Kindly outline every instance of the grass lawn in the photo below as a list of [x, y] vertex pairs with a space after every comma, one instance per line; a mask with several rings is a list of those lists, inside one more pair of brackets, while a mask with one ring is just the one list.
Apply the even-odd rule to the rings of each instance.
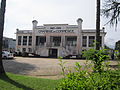
[[0, 90], [54, 90], [54, 89], [60, 80], [56, 80], [44, 79], [32, 77], [20, 75], [10, 74], [12, 73], [7, 73], [7, 76], [0, 76]]

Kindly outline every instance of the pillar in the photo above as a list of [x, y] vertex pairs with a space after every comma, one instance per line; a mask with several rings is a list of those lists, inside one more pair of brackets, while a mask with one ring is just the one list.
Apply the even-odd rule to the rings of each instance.
[[83, 20], [80, 18], [79, 17], [77, 21], [78, 25], [78, 29], [77, 42], [78, 55], [80, 55], [82, 51], [82, 24]]

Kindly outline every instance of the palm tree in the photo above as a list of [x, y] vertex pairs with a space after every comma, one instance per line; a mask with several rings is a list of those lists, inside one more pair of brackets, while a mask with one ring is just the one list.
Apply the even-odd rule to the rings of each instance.
[[120, 0], [107, 0], [104, 5], [104, 8], [103, 6], [102, 12], [105, 17], [109, 19], [109, 20], [106, 24], [110, 23], [110, 25], [117, 27], [118, 22], [120, 19]]
[[0, 74], [4, 74], [5, 72], [3, 65], [2, 58], [2, 42], [3, 36], [4, 24], [5, 10], [6, 4], [6, 0], [1, 0], [1, 4], [0, 13]]
[[96, 50], [99, 50], [100, 48], [100, 0], [97, 0], [97, 7], [96, 20]]

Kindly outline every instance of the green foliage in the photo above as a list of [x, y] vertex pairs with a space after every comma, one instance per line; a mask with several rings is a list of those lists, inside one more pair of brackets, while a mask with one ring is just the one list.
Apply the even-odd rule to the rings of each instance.
[[[97, 50], [91, 49], [89, 50], [84, 52], [84, 55], [87, 59], [92, 60], [93, 64], [94, 64], [94, 68], [93, 70], [97, 72], [90, 72], [86, 70], [82, 70], [81, 68], [83, 67], [78, 62], [75, 64], [75, 66], [76, 64], [75, 69], [77, 72], [70, 73], [72, 72], [70, 72], [67, 74], [65, 76], [60, 83], [59, 83], [57, 88], [55, 89], [58, 90], [120, 90], [120, 70], [116, 70], [112, 71], [113, 70], [106, 69], [106, 71], [104, 71], [105, 65], [102, 64], [106, 63], [104, 61], [109, 59], [109, 55], [108, 57], [107, 52], [106, 50]], [[109, 61], [108, 63], [107, 61], [106, 66], [109, 65]], [[86, 65], [87, 69], [89, 68]]]
[[82, 71], [79, 70], [81, 68], [80, 64], [76, 63], [77, 67], [76, 65], [76, 69], [80, 71], [76, 72], [67, 74], [63, 80], [61, 81], [56, 89], [57, 90], [119, 90], [120, 88], [120, 71], [108, 71], [100, 73], [96, 72], [98, 73], [89, 72], [84, 70], [80, 70]]
[[87, 60], [92, 60], [92, 61], [94, 65], [94, 71], [97, 72], [102, 72], [104, 68], [102, 67], [104, 67], [103, 64], [104, 61], [109, 59], [109, 57], [106, 49], [98, 50], [93, 49], [89, 49], [89, 50], [83, 52], [83, 56], [86, 57]]
[[59, 66], [60, 64], [62, 71], [62, 73], [65, 77], [65, 68], [67, 68], [63, 65], [67, 62], [63, 62], [62, 58], [63, 59], [62, 57], [59, 57], [59, 62], [60, 60]]

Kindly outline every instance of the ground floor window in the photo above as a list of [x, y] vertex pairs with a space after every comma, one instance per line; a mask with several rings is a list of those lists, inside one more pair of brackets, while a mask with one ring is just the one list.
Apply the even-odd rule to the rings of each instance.
[[83, 36], [82, 39], [82, 45], [83, 47], [87, 47], [87, 36]]
[[89, 36], [89, 47], [93, 47], [94, 46], [95, 36]]
[[25, 52], [26, 52], [26, 48], [23, 48], [22, 51]]
[[28, 52], [31, 53], [32, 52], [32, 48], [28, 48]]
[[102, 47], [102, 36], [100, 36], [100, 47]]

